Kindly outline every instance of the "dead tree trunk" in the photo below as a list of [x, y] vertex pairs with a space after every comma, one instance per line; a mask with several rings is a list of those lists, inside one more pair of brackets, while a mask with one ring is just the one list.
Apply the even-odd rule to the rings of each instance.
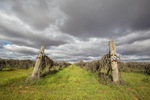
[[108, 46], [109, 44], [109, 49], [110, 61], [112, 72], [113, 83], [114, 81], [115, 83], [119, 81], [119, 72], [117, 63], [116, 50], [115, 44], [113, 40], [111, 40], [110, 42], [109, 40]]
[[38, 54], [38, 56], [36, 60], [36, 61], [33, 72], [31, 76], [32, 78], [37, 79], [35, 78], [40, 78], [40, 71], [41, 67], [40, 69], [41, 61], [43, 56], [44, 50], [44, 46], [41, 46], [41, 48]]

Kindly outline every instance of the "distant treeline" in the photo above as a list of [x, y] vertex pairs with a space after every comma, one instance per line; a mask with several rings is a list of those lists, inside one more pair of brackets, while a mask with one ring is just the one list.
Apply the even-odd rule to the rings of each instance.
[[29, 67], [33, 67], [35, 62], [30, 60], [22, 60], [8, 59], [0, 59], [0, 70], [4, 69], [8, 69], [9, 70], [17, 68], [22, 69], [28, 69]]
[[54, 66], [56, 66], [60, 68], [60, 69], [70, 66], [71, 64], [65, 61], [54, 61], [53, 67]]
[[[127, 72], [137, 72], [141, 73], [150, 74], [150, 62], [125, 62], [127, 63], [122, 62], [118, 62], [118, 67], [120, 71]], [[80, 61], [76, 63], [77, 66], [81, 66], [79, 67], [86, 69], [84, 70], [88, 70], [92, 72], [97, 72], [102, 70], [100, 69], [108, 69], [108, 67], [107, 66], [103, 67], [101, 61], [99, 60], [93, 60], [95, 61], [88, 62]]]
[[123, 64], [122, 71], [129, 72], [140, 72], [148, 74], [150, 74], [150, 62], [127, 62]]
[[[29, 60], [22, 60], [8, 59], [1, 59], [0, 57], [0, 71], [4, 69], [10, 70], [18, 68], [16, 69], [27, 69], [33, 67], [34, 67], [35, 63], [35, 61]], [[54, 61], [53, 66], [57, 66], [61, 69], [62, 68], [64, 68], [70, 65], [70, 63], [63, 61]]]
[[[127, 72], [138, 72], [143, 73], [150, 74], [150, 62], [125, 62], [127, 63], [122, 62], [118, 62], [118, 66], [120, 71]], [[31, 67], [34, 67], [35, 61], [29, 60], [22, 60], [6, 59], [1, 59], [0, 57], [0, 70], [4, 69], [6, 68], [11, 70], [12, 69], [16, 68], [23, 69], [27, 69]], [[108, 67], [107, 66], [103, 67], [102, 66], [102, 64], [100, 60], [96, 60], [89, 62], [85, 62], [81, 60], [82, 61], [80, 61], [74, 64], [80, 67], [86, 69], [84, 70], [88, 70], [92, 72], [96, 72], [101, 71], [102, 68], [104, 69], [108, 69]], [[54, 66], [59, 66], [60, 68], [64, 68], [72, 64], [69, 63], [64, 61], [54, 61], [53, 67]]]

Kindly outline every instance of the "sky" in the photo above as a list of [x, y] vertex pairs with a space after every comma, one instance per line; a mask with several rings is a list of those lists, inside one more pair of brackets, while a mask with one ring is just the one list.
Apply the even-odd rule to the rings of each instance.
[[37, 56], [39, 50], [41, 46], [45, 46], [45, 54], [54, 60], [72, 62], [76, 62], [82, 60], [86, 61], [99, 60], [104, 55], [108, 53], [109, 49], [108, 45], [108, 41], [112, 39], [115, 41], [117, 51], [117, 55], [120, 56], [122, 61], [150, 61], [150, 0], [0, 0], [0, 58], [7, 59], [28, 59], [35, 60]]

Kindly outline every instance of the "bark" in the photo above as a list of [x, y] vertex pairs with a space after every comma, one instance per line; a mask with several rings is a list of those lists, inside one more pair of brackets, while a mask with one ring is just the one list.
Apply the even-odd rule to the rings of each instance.
[[119, 81], [119, 72], [117, 62], [116, 53], [116, 49], [115, 44], [113, 40], [109, 41], [108, 45], [109, 43], [109, 48], [110, 60], [112, 72], [113, 83], [114, 81], [115, 83]]
[[40, 78], [40, 71], [41, 67], [40, 69], [41, 61], [43, 56], [44, 50], [44, 46], [41, 46], [41, 48], [38, 54], [38, 56], [36, 60], [36, 61], [33, 72], [31, 76], [31, 77], [37, 79], [35, 78]]

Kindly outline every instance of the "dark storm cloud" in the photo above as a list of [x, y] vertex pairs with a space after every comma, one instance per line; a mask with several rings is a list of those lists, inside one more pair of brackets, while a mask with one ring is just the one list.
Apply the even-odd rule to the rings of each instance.
[[57, 40], [57, 37], [56, 39], [52, 39], [50, 35], [47, 37], [42, 35], [46, 34], [47, 33], [39, 34], [32, 32], [34, 33], [30, 32], [24, 32], [24, 30], [20, 29], [18, 29], [18, 27], [13, 28], [15, 29], [10, 29], [5, 27], [5, 29], [4, 27], [2, 32], [1, 30], [1, 35], [3, 35], [3, 38], [1, 37], [3, 39], [4, 39], [8, 41], [12, 41], [10, 42], [20, 45], [24, 45], [32, 47], [38, 48], [42, 45], [47, 46], [45, 47], [60, 45], [66, 43], [66, 41], [61, 40]]
[[25, 45], [27, 46], [39, 48], [42, 45], [47, 46], [45, 47], [60, 45], [66, 43], [71, 40], [72, 40], [72, 38], [71, 36], [66, 34], [62, 34], [62, 33], [58, 31], [58, 32], [53, 31], [55, 30], [51, 30], [51, 28], [44, 31], [40, 31], [34, 30], [30, 28], [28, 28], [29, 26], [25, 24], [24, 24], [19, 20], [17, 18], [13, 17], [10, 18], [7, 14], [0, 13], [1, 22], [0, 23], [0, 27], [1, 27], [0, 31], [0, 35], [1, 39], [5, 40], [10, 41], [13, 43], [20, 45]]
[[150, 0], [66, 0], [69, 2], [64, 2], [64, 5], [62, 5], [62, 9], [66, 14], [68, 18], [65, 23], [66, 24], [61, 27], [62, 31], [72, 35], [81, 37], [91, 36], [110, 37], [118, 37], [125, 34], [127, 30], [133, 31], [146, 30], [150, 29], [150, 19], [149, 21], [150, 16], [150, 12], [149, 10], [150, 8], [149, 3], [150, 5]]
[[47, 3], [46, 4], [45, 0], [36, 0], [38, 1], [34, 0], [30, 1], [19, 0], [15, 0], [12, 8], [17, 16], [26, 23], [30, 25], [30, 26], [35, 28], [38, 29], [44, 29], [49, 26], [49, 23], [51, 23], [55, 20], [50, 19], [48, 15], [49, 9]]
[[11, 0], [1, 0], [0, 4], [1, 6], [0, 8], [6, 13], [10, 15], [15, 15], [17, 17], [26, 24], [33, 28], [37, 30], [43, 30], [48, 27], [52, 25], [50, 24], [57, 24], [58, 26], [62, 24], [60, 23], [63, 23], [63, 18], [64, 18], [63, 14], [59, 9], [59, 4], [58, 0]]
[[0, 0], [0, 58], [18, 58], [24, 59], [28, 58], [35, 59], [41, 45], [44, 45], [46, 48], [45, 53], [55, 60], [63, 60], [67, 61], [74, 62], [81, 60], [89, 61], [94, 60], [99, 60], [101, 56], [108, 53], [108, 41], [113, 38], [115, 41], [118, 55], [125, 61], [136, 60], [149, 60], [150, 56], [150, 19], [150, 13], [149, 8], [150, 0]]

